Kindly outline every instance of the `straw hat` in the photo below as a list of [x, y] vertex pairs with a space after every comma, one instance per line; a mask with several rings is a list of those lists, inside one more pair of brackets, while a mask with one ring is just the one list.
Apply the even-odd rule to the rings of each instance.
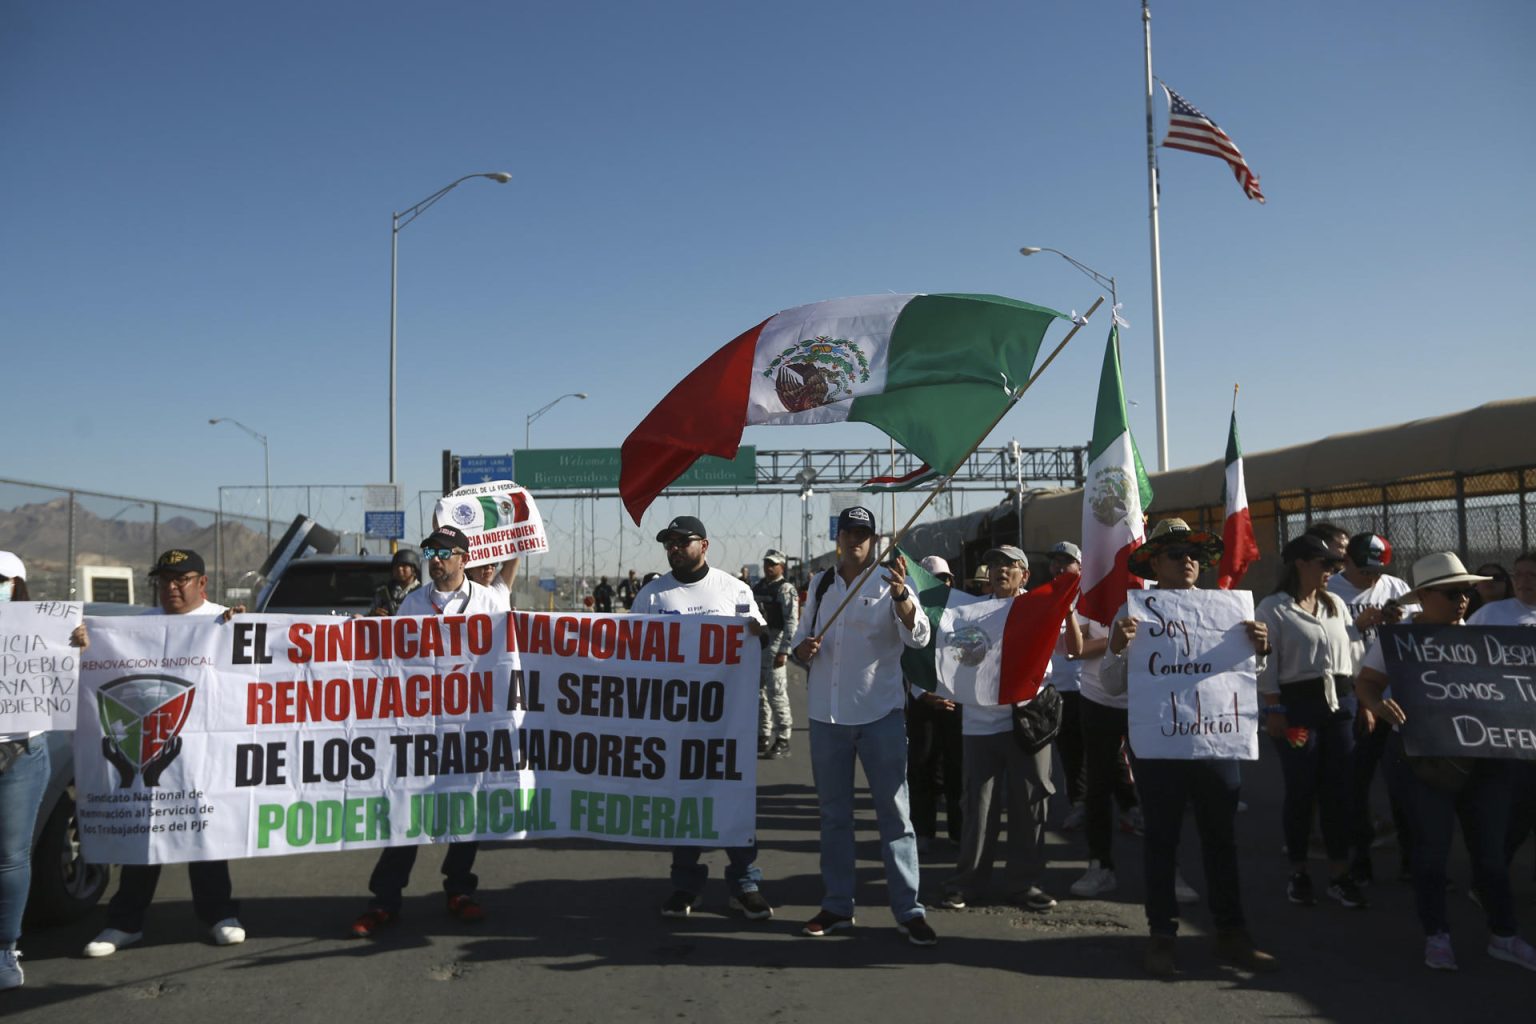
[[1204, 531], [1193, 531], [1183, 519], [1169, 518], [1158, 522], [1144, 543], [1131, 553], [1127, 562], [1127, 569], [1132, 573], [1145, 579], [1156, 579], [1156, 573], [1152, 566], [1152, 561], [1156, 554], [1166, 547], [1177, 544], [1188, 544], [1200, 548], [1199, 564], [1202, 569], [1210, 568], [1218, 562], [1223, 550], [1223, 543], [1219, 537]]
[[1455, 584], [1471, 584], [1487, 581], [1492, 577], [1469, 573], [1457, 555], [1451, 552], [1442, 552], [1424, 556], [1413, 563], [1410, 575], [1413, 589], [1410, 594], [1415, 595], [1425, 590]]

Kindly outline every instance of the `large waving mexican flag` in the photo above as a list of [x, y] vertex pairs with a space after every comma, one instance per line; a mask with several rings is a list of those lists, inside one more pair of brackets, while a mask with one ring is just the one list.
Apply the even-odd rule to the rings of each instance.
[[644, 418], [622, 445], [620, 492], [636, 523], [654, 498], [704, 453], [734, 459], [745, 425], [810, 424], [853, 420], [873, 424], [940, 473], [952, 472], [986, 433], [1030, 377], [1046, 329], [1064, 313], [991, 294], [888, 294], [837, 299], [798, 307], [775, 315], [737, 337], [692, 371]]

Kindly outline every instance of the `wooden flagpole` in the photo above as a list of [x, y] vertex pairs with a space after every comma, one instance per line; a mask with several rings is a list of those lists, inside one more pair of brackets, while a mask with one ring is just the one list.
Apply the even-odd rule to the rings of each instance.
[[[951, 482], [955, 474], [1043, 373], [1105, 300], [1100, 296], [1057, 345], [1024, 385], [1014, 392], [1006, 406], [970, 447], [965, 457], [960, 460], [953, 471], [941, 478], [931, 492], [900, 530], [893, 534], [889, 545], [863, 572], [829, 618], [824, 621], [815, 639], [820, 640], [865, 582], [868, 577], [899, 544], [901, 540], [928, 507]], [[835, 564], [830, 571], [836, 571]]]

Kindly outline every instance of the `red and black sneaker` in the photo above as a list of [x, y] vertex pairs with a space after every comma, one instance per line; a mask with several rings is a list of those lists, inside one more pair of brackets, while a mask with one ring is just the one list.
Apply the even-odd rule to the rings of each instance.
[[485, 913], [483, 909], [471, 896], [463, 894], [449, 894], [446, 901], [446, 909], [449, 915], [461, 921], [468, 923], [477, 923], [483, 921], [485, 917]]
[[370, 909], [352, 923], [351, 930], [351, 936], [358, 938], [369, 938], [379, 929], [391, 927], [398, 923], [398, 914], [380, 909]]

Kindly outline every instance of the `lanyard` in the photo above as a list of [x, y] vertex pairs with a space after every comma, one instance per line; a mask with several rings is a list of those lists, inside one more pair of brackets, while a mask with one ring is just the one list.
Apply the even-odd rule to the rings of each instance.
[[[428, 600], [437, 615], [443, 615], [448, 604], [451, 604], [451, 599], [442, 606], [438, 605], [432, 596], [432, 592], [429, 592]], [[470, 599], [470, 593], [467, 589], [462, 596], [459, 610], [460, 614], [466, 610]]]

